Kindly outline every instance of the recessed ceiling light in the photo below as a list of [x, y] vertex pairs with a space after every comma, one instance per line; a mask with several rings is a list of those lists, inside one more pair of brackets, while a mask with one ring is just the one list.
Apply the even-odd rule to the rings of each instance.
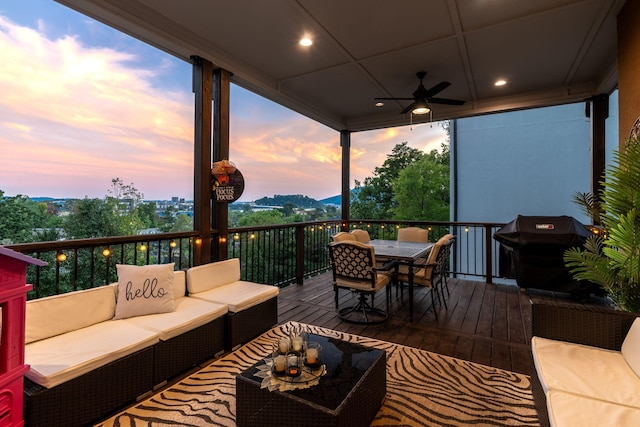
[[494, 82], [495, 87], [496, 86], [503, 86], [507, 84], [507, 81], [503, 79], [500, 79]]
[[383, 102], [376, 102], [375, 106], [377, 107], [381, 107], [385, 105], [384, 104]]
[[300, 45], [307, 47], [312, 45], [313, 43], [313, 41], [308, 37], [303, 37], [299, 42]]

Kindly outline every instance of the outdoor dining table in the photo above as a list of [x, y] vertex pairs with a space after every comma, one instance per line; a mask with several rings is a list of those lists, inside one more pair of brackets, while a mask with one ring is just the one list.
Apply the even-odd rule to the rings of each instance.
[[407, 264], [409, 271], [409, 321], [413, 322], [413, 290], [414, 286], [413, 273], [413, 265], [416, 260], [427, 255], [430, 251], [434, 244], [430, 242], [408, 242], [393, 240], [383, 240], [375, 239], [368, 242], [369, 245], [373, 246], [375, 255], [382, 257], [399, 261]]

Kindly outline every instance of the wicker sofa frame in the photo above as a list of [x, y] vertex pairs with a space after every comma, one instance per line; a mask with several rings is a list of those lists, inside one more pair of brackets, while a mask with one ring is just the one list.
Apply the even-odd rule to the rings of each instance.
[[[597, 347], [605, 349], [620, 351], [623, 342], [633, 322], [639, 315], [606, 308], [569, 304], [541, 302], [532, 302], [532, 335], [545, 338]], [[549, 421], [546, 398], [536, 370], [532, 363], [531, 381], [532, 391], [541, 426], [549, 426]]]
[[227, 323], [225, 334], [225, 349], [232, 352], [243, 344], [248, 342], [270, 329], [278, 323], [278, 319], [277, 296], [254, 306], [238, 312], [229, 312], [226, 317]]
[[158, 386], [201, 363], [223, 353], [226, 316], [222, 316], [208, 323], [165, 341], [161, 341], [149, 347], [127, 356], [52, 388], [46, 388], [24, 377], [24, 412], [25, 426], [40, 426], [57, 427], [80, 426], [103, 418], [133, 402], [138, 398]]

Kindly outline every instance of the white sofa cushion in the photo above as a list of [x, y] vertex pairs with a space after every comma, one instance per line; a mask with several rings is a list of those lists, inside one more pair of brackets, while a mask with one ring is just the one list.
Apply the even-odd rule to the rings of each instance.
[[175, 311], [166, 313], [132, 317], [125, 320], [141, 327], [157, 332], [161, 340], [166, 341], [181, 334], [206, 324], [228, 313], [228, 306], [224, 304], [219, 304], [206, 301], [199, 299], [186, 297], [182, 297], [175, 300]]
[[33, 381], [47, 388], [51, 388], [82, 375], [137, 351], [155, 344], [159, 341], [158, 334], [147, 329], [139, 327], [123, 320], [108, 320], [83, 328], [72, 331], [46, 339], [33, 342], [25, 346], [25, 364], [30, 365], [30, 369], [25, 375]]
[[602, 400], [640, 408], [640, 379], [625, 361], [621, 352], [537, 337], [532, 337], [532, 350], [535, 367], [542, 386], [546, 394], [551, 390], [559, 390]]
[[115, 313], [116, 301], [116, 290], [114, 286], [110, 285], [32, 300], [26, 303], [25, 343], [30, 343], [79, 329], [112, 319]]
[[621, 352], [624, 358], [636, 375], [640, 377], [640, 318], [636, 318], [631, 327], [622, 344]]
[[193, 267], [187, 270], [187, 287], [189, 294], [194, 294], [199, 293], [240, 280], [240, 264], [238, 258], [234, 258], [226, 260], [210, 263], [199, 266]]
[[640, 408], [636, 408], [628, 406], [607, 402], [557, 390], [550, 390], [547, 394], [547, 405], [549, 417], [549, 422], [551, 427], [577, 427], [628, 426], [640, 426]]
[[190, 297], [198, 298], [204, 300], [228, 305], [229, 312], [236, 313], [264, 302], [278, 295], [279, 293], [279, 288], [275, 286], [255, 283], [246, 281], [237, 281], [223, 286], [219, 286], [209, 290], [200, 293], [190, 294]]
[[169, 264], [147, 265], [142, 266], [117, 264], [118, 280], [118, 293], [114, 319], [122, 319], [136, 316], [170, 312], [174, 310], [174, 295], [173, 291], [174, 269], [174, 263]]
[[180, 270], [174, 271], [173, 286], [173, 292], [174, 300], [177, 300], [187, 295], [186, 290], [186, 275], [185, 271]]

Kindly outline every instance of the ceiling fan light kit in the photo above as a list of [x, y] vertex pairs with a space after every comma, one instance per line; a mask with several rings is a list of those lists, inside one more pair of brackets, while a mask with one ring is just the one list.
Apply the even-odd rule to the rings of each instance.
[[421, 71], [416, 74], [420, 81], [418, 88], [413, 92], [413, 96], [410, 98], [402, 98], [390, 97], [382, 98], [378, 97], [374, 98], [376, 101], [391, 100], [408, 100], [413, 102], [402, 111], [401, 114], [405, 114], [410, 112], [417, 115], [427, 114], [433, 112], [430, 106], [429, 103], [452, 105], [458, 106], [463, 105], [465, 101], [443, 98], [435, 98], [434, 96], [451, 85], [449, 82], [443, 81], [439, 83], [427, 90], [422, 83], [427, 73], [425, 71]]

